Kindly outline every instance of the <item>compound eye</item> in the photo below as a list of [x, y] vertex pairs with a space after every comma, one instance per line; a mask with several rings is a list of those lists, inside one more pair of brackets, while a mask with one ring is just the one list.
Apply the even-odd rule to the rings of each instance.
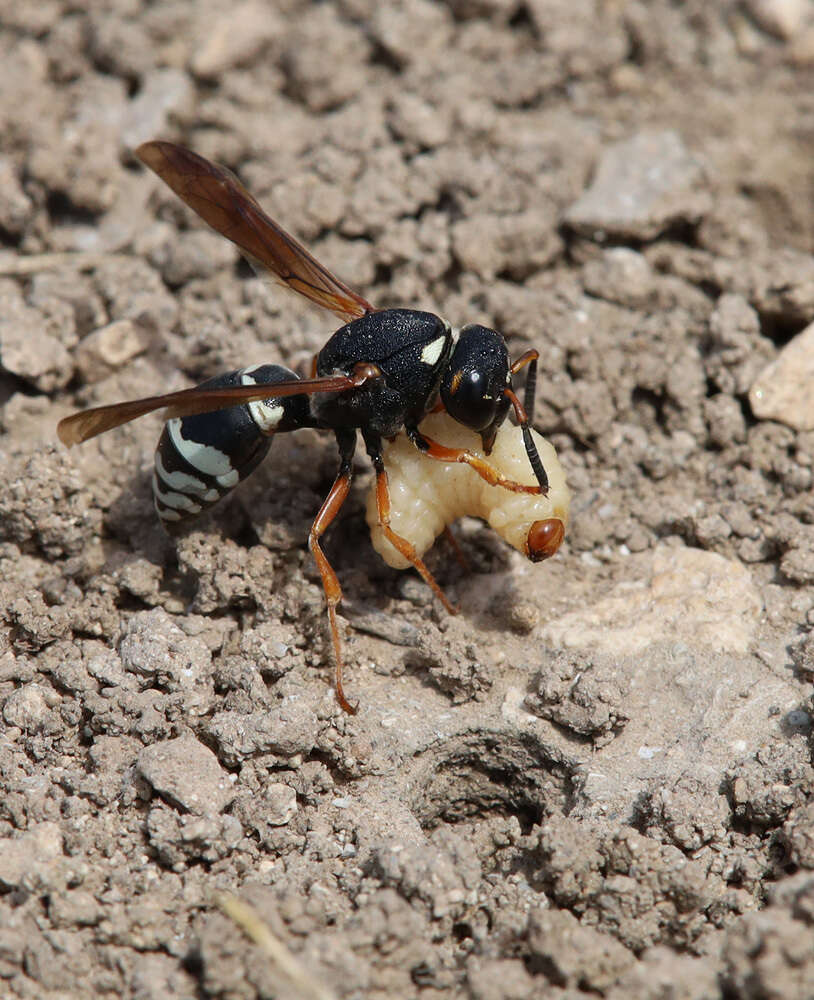
[[483, 431], [492, 424], [496, 416], [498, 400], [489, 393], [487, 382], [481, 372], [474, 370], [464, 371], [456, 370], [442, 388], [442, 395], [445, 407], [451, 416], [460, 423], [476, 431]]
[[565, 533], [565, 526], [563, 521], [558, 518], [551, 518], [535, 521], [530, 527], [527, 537], [526, 547], [528, 558], [533, 562], [538, 562], [551, 557], [558, 551], [564, 539]]

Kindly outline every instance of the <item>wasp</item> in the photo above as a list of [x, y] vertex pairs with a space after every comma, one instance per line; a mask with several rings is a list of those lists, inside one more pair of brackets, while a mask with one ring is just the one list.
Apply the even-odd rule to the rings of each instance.
[[[449, 613], [456, 613], [411, 541], [391, 528], [391, 500], [382, 446], [402, 432], [420, 454], [435, 461], [467, 465], [489, 486], [512, 493], [546, 496], [550, 483], [530, 429], [534, 405], [538, 351], [530, 350], [511, 363], [503, 335], [482, 325], [465, 325], [456, 336], [449, 323], [433, 313], [405, 308], [377, 309], [332, 274], [267, 214], [230, 171], [179, 145], [153, 140], [136, 149], [136, 155], [212, 228], [233, 242], [256, 268], [344, 321], [315, 357], [308, 379], [281, 365], [266, 364], [222, 374], [186, 390], [82, 410], [60, 421], [57, 432], [64, 445], [74, 445], [151, 412], [164, 409], [166, 422], [156, 450], [153, 488], [155, 507], [168, 528], [195, 516], [227, 494], [267, 455], [274, 434], [310, 427], [334, 432], [339, 452], [339, 471], [309, 531], [309, 542], [324, 588], [335, 660], [335, 687], [338, 703], [348, 714], [357, 711], [344, 695], [342, 651], [335, 611], [343, 594], [337, 577], [319, 542], [349, 495], [358, 431], [374, 467], [377, 526], [402, 559], [417, 570]], [[505, 418], [513, 409], [534, 483], [525, 484], [508, 477], [488, 458]], [[432, 411], [441, 411], [479, 436], [482, 449], [449, 446], [425, 434], [418, 425]], [[534, 561], [554, 555], [564, 538], [565, 516], [553, 516], [530, 524], [525, 543], [526, 554]], [[514, 391], [514, 377], [527, 368], [523, 403]]]

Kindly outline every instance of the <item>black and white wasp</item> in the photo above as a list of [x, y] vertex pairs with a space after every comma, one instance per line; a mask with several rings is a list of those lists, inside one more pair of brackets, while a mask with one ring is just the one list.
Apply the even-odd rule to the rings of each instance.
[[[528, 427], [533, 413], [538, 352], [530, 349], [512, 364], [502, 334], [477, 324], [464, 327], [456, 337], [448, 323], [432, 313], [402, 308], [378, 310], [334, 276], [267, 215], [231, 172], [180, 146], [158, 140], [141, 145], [135, 154], [211, 227], [232, 241], [255, 266], [344, 321], [315, 357], [310, 379], [279, 365], [262, 365], [221, 375], [186, 390], [84, 410], [62, 420], [57, 429], [62, 442], [72, 446], [152, 411], [165, 409], [167, 420], [155, 455], [154, 498], [159, 515], [167, 526], [195, 516], [231, 491], [265, 457], [274, 434], [310, 427], [333, 431], [341, 457], [338, 474], [310, 529], [309, 540], [325, 592], [336, 665], [335, 682], [338, 701], [345, 711], [355, 712], [342, 690], [343, 663], [335, 610], [342, 596], [339, 582], [321, 547], [320, 538], [333, 521], [349, 493], [358, 430], [374, 466], [379, 526], [390, 543], [421, 575], [450, 613], [455, 611], [410, 541], [390, 529], [390, 493], [382, 453], [383, 439], [393, 439], [402, 429], [415, 447], [427, 457], [449, 463], [465, 463], [490, 485], [516, 493], [547, 494], [549, 481]], [[484, 455], [489, 455], [500, 426], [513, 408], [536, 484], [527, 486], [506, 478], [488, 459], [463, 448], [451, 448], [424, 435], [418, 425], [431, 411], [442, 410], [481, 437]], [[535, 561], [554, 554], [564, 538], [564, 521], [556, 517], [533, 523], [525, 553]], [[528, 367], [524, 403], [514, 394], [513, 375]]]

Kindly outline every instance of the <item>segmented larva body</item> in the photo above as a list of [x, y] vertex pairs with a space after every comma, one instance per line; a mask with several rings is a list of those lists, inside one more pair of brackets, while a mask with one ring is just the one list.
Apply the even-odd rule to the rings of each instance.
[[[391, 528], [411, 543], [419, 555], [425, 553], [444, 529], [462, 516], [481, 517], [507, 542], [526, 556], [535, 560], [554, 553], [567, 527], [570, 497], [563, 470], [552, 444], [532, 430], [537, 450], [550, 482], [548, 495], [511, 492], [503, 487], [490, 485], [468, 466], [460, 463], [447, 463], [425, 457], [401, 432], [392, 442], [385, 443], [383, 452], [391, 499]], [[483, 457], [506, 478], [524, 485], [536, 483], [523, 442], [521, 429], [507, 421], [500, 427], [491, 454], [484, 456], [480, 437], [442, 412], [428, 416], [419, 427], [423, 433], [449, 447], [465, 449]], [[387, 564], [399, 570], [411, 565], [388, 541], [377, 522], [376, 484], [368, 494], [366, 515], [374, 547]], [[533, 541], [539, 525], [551, 536], [551, 519], [562, 521], [562, 531], [552, 550], [541, 553]]]

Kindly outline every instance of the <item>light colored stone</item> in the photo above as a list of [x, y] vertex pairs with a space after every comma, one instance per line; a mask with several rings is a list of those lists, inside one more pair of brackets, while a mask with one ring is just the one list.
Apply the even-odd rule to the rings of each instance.
[[18, 887], [21, 883], [31, 881], [39, 887], [45, 884], [44, 878], [46, 871], [62, 854], [62, 835], [58, 822], [44, 822], [38, 824], [16, 839], [0, 839], [0, 886], [10, 889]]
[[814, 384], [814, 323], [812, 323], [788, 343], [773, 362], [764, 369], [753, 383], [749, 393], [749, 400], [754, 415], [760, 419], [776, 420], [798, 430], [814, 430], [814, 394], [811, 389]]
[[588, 926], [582, 926], [573, 914], [566, 910], [536, 908], [530, 912], [527, 932], [530, 953], [555, 971], [555, 981], [571, 986], [603, 993], [625, 972], [633, 966], [634, 961], [629, 950], [613, 937]]
[[0, 226], [13, 236], [21, 235], [34, 210], [34, 205], [23, 189], [13, 163], [9, 158], [2, 156], [0, 160]]
[[193, 102], [193, 89], [191, 80], [187, 73], [175, 67], [154, 69], [145, 79], [137, 96], [130, 101], [122, 128], [122, 142], [125, 147], [133, 149], [141, 143], [165, 132], [168, 120], [174, 115], [185, 112]]
[[13, 281], [4, 281], [0, 286], [0, 367], [37, 387], [41, 392], [50, 392], [67, 384], [73, 372], [70, 356], [64, 343], [73, 339], [73, 316], [69, 306], [61, 304], [57, 314], [52, 316], [27, 304]]
[[290, 786], [282, 782], [272, 782], [264, 789], [262, 797], [264, 819], [271, 826], [285, 826], [296, 813], [298, 808], [297, 804], [296, 791]]
[[13, 691], [7, 698], [3, 706], [3, 719], [8, 725], [17, 727], [27, 733], [38, 732], [49, 714], [49, 709], [42, 686], [36, 683], [29, 683]]
[[139, 756], [137, 766], [140, 773], [158, 794], [187, 811], [199, 815], [217, 815], [233, 800], [235, 794], [234, 787], [220, 765], [214, 753], [202, 744], [193, 735], [185, 735], [178, 738], [146, 747]]
[[778, 38], [787, 41], [794, 37], [812, 15], [812, 6], [810, 0], [746, 0], [746, 7], [753, 18], [763, 29]]
[[711, 208], [711, 197], [705, 186], [705, 174], [702, 164], [686, 147], [682, 139], [675, 131], [643, 131], [606, 149], [601, 158], [592, 184], [570, 207], [565, 216], [566, 223], [581, 234], [596, 240], [621, 237], [651, 240], [677, 221], [696, 222]]
[[216, 78], [229, 69], [250, 62], [271, 39], [282, 32], [281, 23], [272, 6], [252, 0], [224, 10], [213, 22], [208, 17], [202, 26], [205, 41], [192, 57], [191, 68], [196, 77]]
[[706, 646], [720, 652], [744, 653], [747, 649], [756, 629], [762, 604], [759, 593], [746, 568], [717, 554], [696, 549], [661, 545], [653, 552], [651, 570], [646, 578], [619, 584], [609, 596], [586, 608], [571, 612], [550, 623], [543, 632], [544, 638], [554, 647], [595, 648], [613, 656], [635, 655], [658, 642], [691, 640], [694, 646]]
[[109, 324], [90, 333], [81, 342], [76, 353], [76, 363], [86, 381], [91, 382], [100, 380], [145, 350], [148, 340], [145, 329], [130, 319], [122, 319]]

